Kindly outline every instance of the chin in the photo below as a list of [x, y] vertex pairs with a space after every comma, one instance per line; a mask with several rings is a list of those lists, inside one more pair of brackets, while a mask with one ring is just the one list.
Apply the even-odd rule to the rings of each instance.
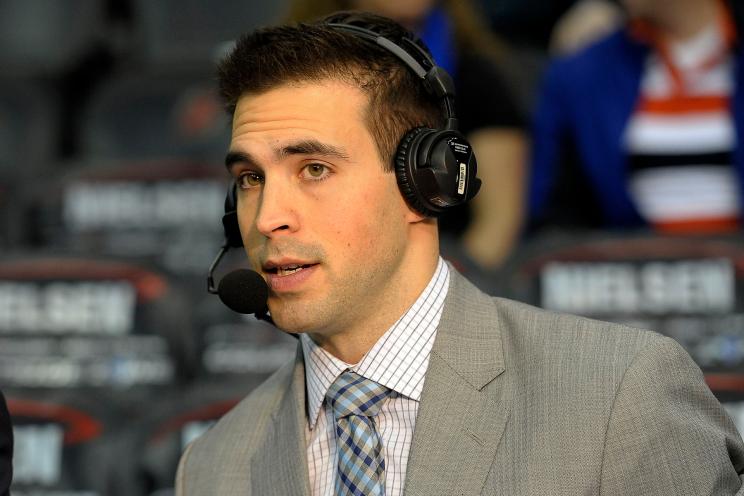
[[270, 303], [269, 308], [272, 319], [277, 327], [284, 332], [294, 334], [301, 334], [310, 331], [314, 328], [311, 321], [303, 316], [302, 313], [293, 308], [283, 305], [271, 305]]
[[275, 295], [271, 295], [268, 301], [268, 305], [271, 316], [276, 326], [283, 331], [294, 334], [311, 333], [328, 333], [337, 328], [341, 317], [338, 305], [331, 302], [326, 298], [317, 297], [313, 298], [284, 295], [280, 298]]

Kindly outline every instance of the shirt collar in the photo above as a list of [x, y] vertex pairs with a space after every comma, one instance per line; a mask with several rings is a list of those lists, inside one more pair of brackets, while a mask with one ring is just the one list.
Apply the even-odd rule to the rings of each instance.
[[308, 407], [308, 419], [310, 430], [314, 428], [328, 389], [333, 382], [343, 371], [350, 369], [365, 377], [385, 386], [399, 394], [420, 402], [424, 376], [448, 289], [450, 276], [448, 266], [440, 257], [432, 279], [412, 306], [389, 328], [363, 357], [359, 363], [354, 365], [346, 363], [322, 349], [306, 333], [300, 336], [304, 356]]

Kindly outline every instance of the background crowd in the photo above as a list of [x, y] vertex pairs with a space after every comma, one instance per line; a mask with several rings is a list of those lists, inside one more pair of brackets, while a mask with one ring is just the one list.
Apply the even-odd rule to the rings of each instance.
[[[229, 123], [215, 92], [213, 65], [238, 34], [266, 24], [314, 19], [335, 10], [362, 9], [392, 17], [418, 34], [456, 83], [461, 128], [475, 148], [483, 187], [473, 203], [439, 220], [444, 257], [487, 292], [546, 307], [655, 329], [680, 341], [706, 373], [708, 383], [744, 431], [744, 235], [744, 4], [722, 0], [261, 0], [0, 0], [0, 337], [0, 381], [15, 428], [14, 494], [169, 495], [180, 450], [295, 352], [295, 341], [258, 321], [231, 313], [206, 292], [206, 269], [222, 243], [221, 216], [228, 177], [222, 164], [230, 135]], [[233, 252], [227, 266], [240, 266], [242, 254]]]

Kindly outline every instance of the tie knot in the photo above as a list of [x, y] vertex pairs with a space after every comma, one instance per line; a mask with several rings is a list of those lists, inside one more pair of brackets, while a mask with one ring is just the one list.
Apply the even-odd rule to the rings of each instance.
[[379, 412], [383, 402], [390, 394], [391, 390], [373, 381], [347, 370], [338, 377], [330, 387], [325, 397], [333, 409], [335, 420], [352, 415], [375, 417]]

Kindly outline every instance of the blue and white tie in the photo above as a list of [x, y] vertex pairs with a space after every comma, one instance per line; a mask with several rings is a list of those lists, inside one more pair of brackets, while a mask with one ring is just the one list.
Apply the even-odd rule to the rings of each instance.
[[334, 419], [336, 423], [336, 436], [338, 451], [338, 473], [335, 483], [335, 496], [384, 496], [384, 479], [385, 464], [381, 452], [382, 446], [380, 437], [376, 430], [373, 418], [379, 413], [382, 403], [391, 393], [390, 389], [350, 371], [344, 371], [329, 388], [326, 398], [333, 411]]

